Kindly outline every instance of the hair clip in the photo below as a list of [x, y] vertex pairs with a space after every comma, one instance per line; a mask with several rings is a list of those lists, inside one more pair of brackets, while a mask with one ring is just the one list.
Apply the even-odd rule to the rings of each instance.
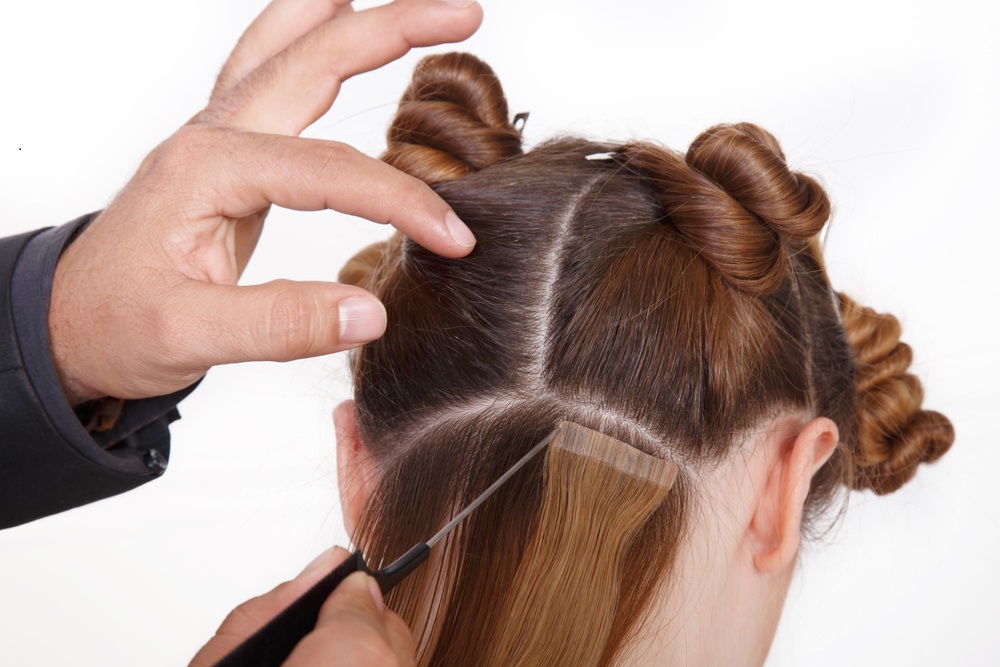
[[617, 152], [604, 152], [600, 153], [595, 153], [585, 156], [585, 160], [594, 161], [613, 160], [617, 154]]
[[518, 133], [522, 134], [527, 121], [530, 115], [530, 112], [520, 112], [515, 115], [511, 124]]

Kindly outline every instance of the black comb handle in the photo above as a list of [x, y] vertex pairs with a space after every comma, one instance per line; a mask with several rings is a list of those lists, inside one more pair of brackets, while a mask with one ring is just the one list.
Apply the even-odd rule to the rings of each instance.
[[360, 549], [354, 552], [350, 557], [217, 663], [215, 667], [280, 667], [301, 639], [314, 629], [322, 605], [333, 591], [352, 573], [361, 570], [375, 577], [383, 593], [387, 593], [429, 555], [430, 547], [423, 543], [417, 545], [387, 567], [377, 572], [371, 572]]

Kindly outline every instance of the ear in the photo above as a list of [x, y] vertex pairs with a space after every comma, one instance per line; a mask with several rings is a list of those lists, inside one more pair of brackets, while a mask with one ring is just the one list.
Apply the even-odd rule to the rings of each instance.
[[333, 413], [337, 444], [337, 480], [345, 527], [349, 536], [353, 541], [360, 514], [377, 481], [377, 471], [366, 451], [357, 431], [356, 407], [354, 401], [347, 400], [341, 403], [336, 407]]
[[800, 541], [800, 531], [804, 507], [813, 476], [834, 452], [839, 441], [839, 434], [836, 424], [828, 418], [821, 417], [813, 420], [796, 435], [783, 439], [776, 455], [770, 463], [766, 483], [749, 527], [751, 541], [754, 548], [753, 561], [758, 571], [765, 573], [777, 573], [793, 563]]

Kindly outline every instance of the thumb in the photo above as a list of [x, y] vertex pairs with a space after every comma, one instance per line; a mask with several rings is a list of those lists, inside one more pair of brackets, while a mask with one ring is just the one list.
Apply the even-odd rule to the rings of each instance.
[[384, 307], [374, 295], [360, 288], [335, 283], [276, 280], [261, 285], [245, 286], [223, 285], [192, 281], [185, 284], [177, 298], [187, 316], [185, 323], [179, 323], [177, 340], [186, 341], [190, 357], [187, 361], [195, 367], [204, 368], [222, 364], [250, 361], [286, 361], [328, 354], [351, 348], [379, 337], [385, 331], [386, 315]]
[[384, 667], [388, 666], [411, 667], [415, 665], [415, 642], [411, 631], [399, 616], [385, 606], [376, 579], [363, 572], [354, 572], [343, 581], [324, 603], [314, 630], [302, 639], [282, 667], [314, 667], [318, 665], [329, 667]]

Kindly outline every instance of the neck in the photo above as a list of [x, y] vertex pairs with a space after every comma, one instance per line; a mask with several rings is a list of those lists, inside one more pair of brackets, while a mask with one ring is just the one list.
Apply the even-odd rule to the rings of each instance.
[[616, 664], [647, 667], [760, 667], [764, 664], [774, 636], [791, 579], [793, 567], [786, 568], [777, 574], [763, 574], [756, 570], [742, 547], [737, 546], [730, 552], [722, 552], [718, 538], [710, 538], [707, 531], [699, 530], [687, 541], [678, 558], [674, 572], [667, 577], [664, 587], [653, 599], [661, 601], [636, 634], [637, 638], [621, 655]]

